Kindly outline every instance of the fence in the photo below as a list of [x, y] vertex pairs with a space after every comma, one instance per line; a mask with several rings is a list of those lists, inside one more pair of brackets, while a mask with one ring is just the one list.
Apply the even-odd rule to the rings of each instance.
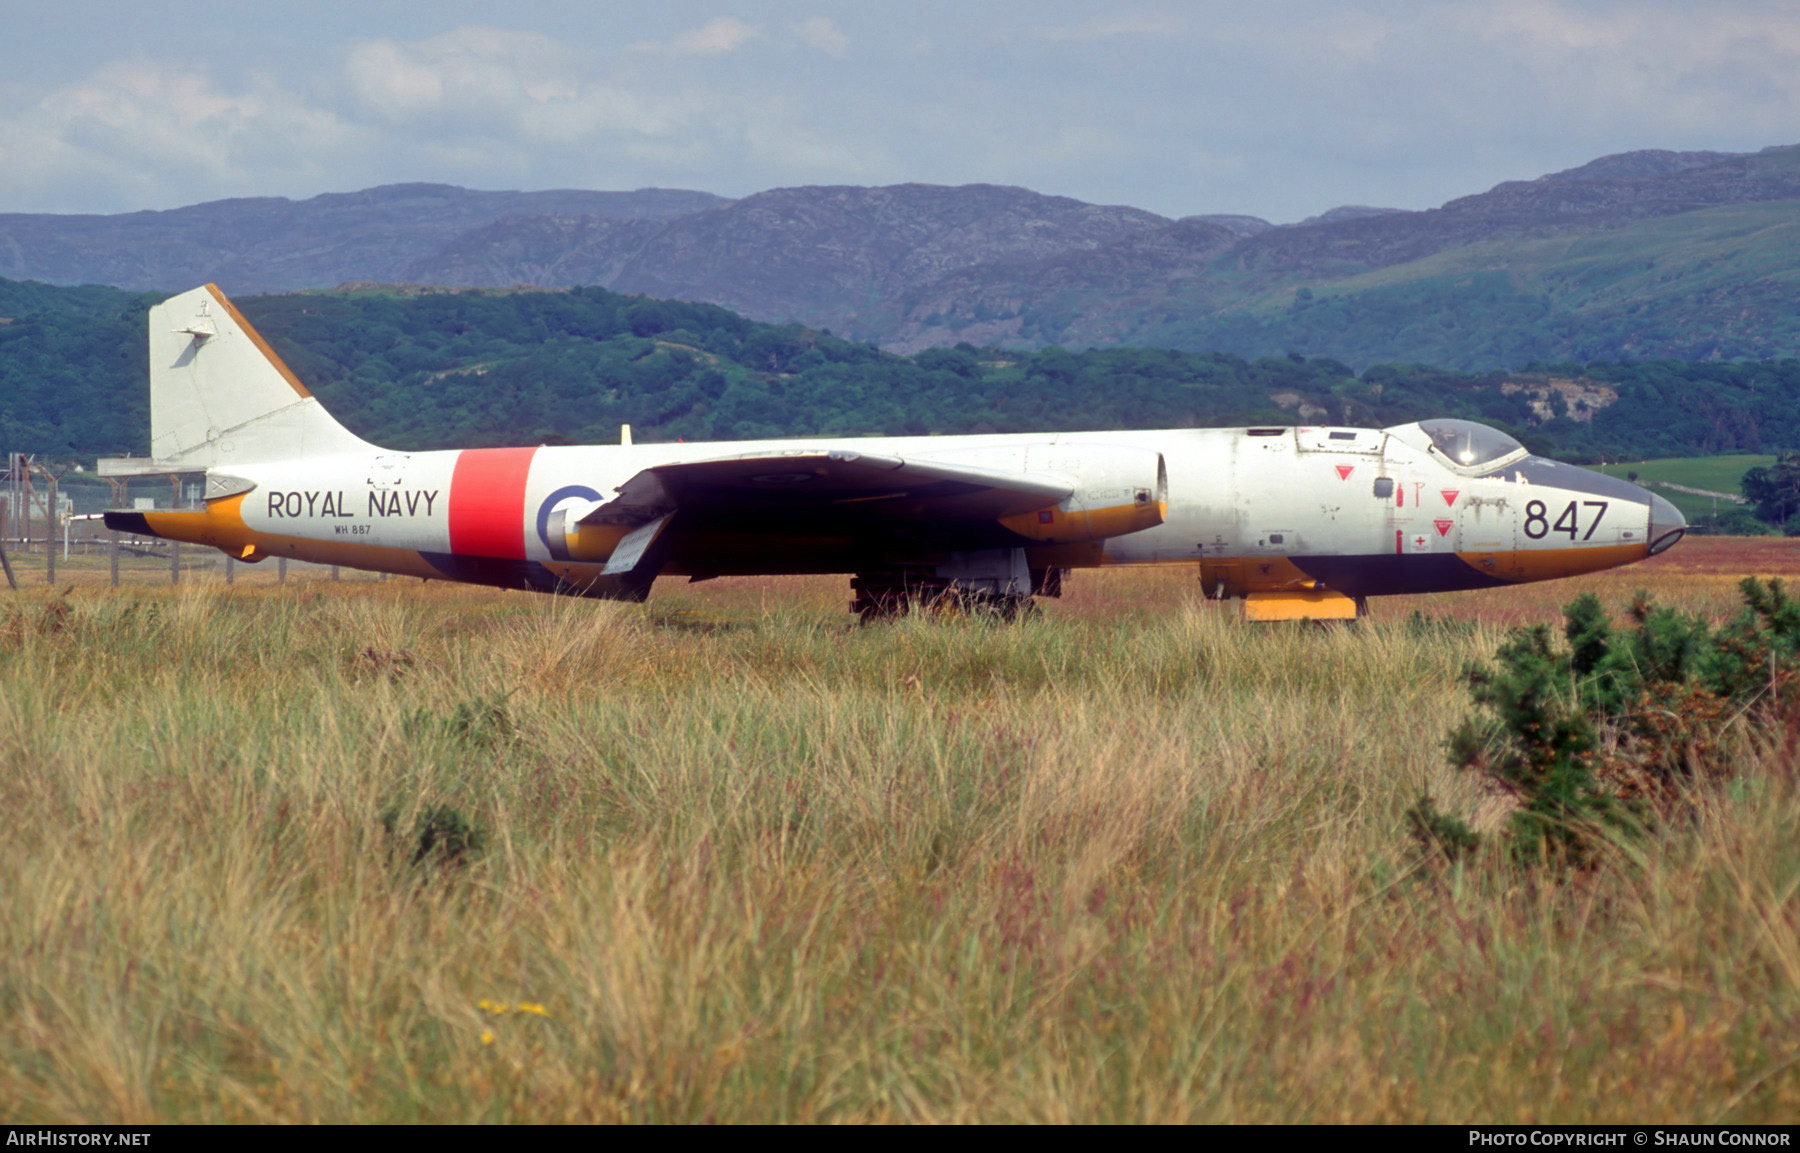
[[46, 548], [43, 536], [31, 537], [29, 549], [12, 550], [15, 542], [0, 538], [0, 558], [7, 559], [6, 576], [14, 588], [58, 583], [128, 585], [179, 584], [185, 581], [210, 581], [222, 583], [281, 584], [290, 580], [387, 580], [387, 575], [272, 557], [254, 565], [240, 562], [213, 548], [115, 532], [101, 527], [78, 539], [71, 537], [66, 550], [59, 539]]

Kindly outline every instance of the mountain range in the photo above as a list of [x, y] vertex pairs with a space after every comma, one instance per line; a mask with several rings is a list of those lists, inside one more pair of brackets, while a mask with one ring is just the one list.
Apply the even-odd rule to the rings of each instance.
[[1199, 215], [1180, 219], [996, 185], [780, 188], [733, 200], [693, 191], [504, 193], [411, 183], [297, 201], [261, 197], [115, 216], [0, 215], [0, 277], [173, 291], [211, 280], [234, 294], [324, 288], [358, 282], [555, 289], [589, 284], [629, 293], [719, 304], [760, 320], [798, 322], [905, 352], [965, 342], [1012, 347], [1144, 345], [1255, 356], [1285, 352], [1337, 358], [1353, 366], [1409, 360], [1471, 370], [1602, 359], [1761, 359], [1800, 355], [1800, 317], [1792, 306], [1800, 275], [1800, 144], [1747, 153], [1642, 151], [1609, 156], [1570, 170], [1503, 184], [1423, 212], [1348, 206], [1290, 226], [1245, 216]]

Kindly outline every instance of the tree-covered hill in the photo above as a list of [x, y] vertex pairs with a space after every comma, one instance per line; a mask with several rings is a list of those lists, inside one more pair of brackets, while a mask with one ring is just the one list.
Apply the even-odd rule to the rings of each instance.
[[[1764, 451], [1800, 445], [1800, 361], [1531, 364], [1514, 373], [1467, 374], [1416, 365], [1378, 365], [1358, 374], [1334, 359], [1282, 355], [1250, 360], [1229, 354], [1132, 347], [1024, 352], [962, 345], [900, 356], [803, 326], [758, 324], [716, 306], [626, 296], [588, 287], [564, 292], [406, 292], [378, 289], [243, 298], [236, 303], [323, 402], [353, 430], [377, 443], [403, 449], [531, 443], [609, 443], [628, 422], [639, 442], [789, 436], [1006, 432], [1324, 422], [1384, 426], [1435, 415], [1462, 416], [1506, 427], [1537, 449], [1575, 460]], [[0, 450], [35, 452], [70, 460], [148, 450], [145, 314], [155, 296], [0, 281]]]
[[148, 408], [146, 312], [163, 294], [137, 294], [104, 287], [59, 288], [38, 283], [0, 280], [0, 452], [33, 452], [68, 458], [147, 450]]

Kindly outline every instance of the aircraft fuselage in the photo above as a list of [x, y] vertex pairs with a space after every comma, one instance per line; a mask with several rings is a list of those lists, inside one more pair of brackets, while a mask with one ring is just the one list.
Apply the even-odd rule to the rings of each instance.
[[856, 612], [875, 618], [939, 596], [1012, 610], [1033, 594], [1058, 595], [1065, 569], [1134, 564], [1193, 565], [1208, 595], [1242, 597], [1256, 619], [1357, 616], [1369, 596], [1454, 590], [1572, 575], [1633, 561], [1674, 543], [1686, 526], [1671, 504], [1631, 484], [1535, 456], [1506, 434], [1465, 420], [1435, 419], [1384, 429], [1285, 427], [633, 445], [391, 452], [364, 441], [333, 419], [218, 288], [207, 284], [149, 310], [151, 459], [101, 462], [103, 475], [207, 472], [204, 510], [106, 513], [109, 527], [215, 546], [247, 562], [272, 555], [369, 570], [571, 594], [642, 600], [658, 576], [852, 573]]
[[[1684, 522], [1665, 500], [1616, 478], [1516, 451], [1496, 463], [1459, 467], [1408, 426], [1393, 430], [1293, 427], [494, 449], [344, 454], [214, 469], [207, 511], [140, 514], [149, 533], [210, 544], [248, 560], [274, 555], [370, 570], [580, 594], [593, 589], [620, 530], [580, 547], [553, 514], [603, 502], [635, 475], [655, 466], [732, 457], [781, 456], [830, 444], [872, 454], [1068, 478], [1092, 508], [1130, 507], [1129, 484], [1095, 465], [1131, 449], [1140, 459], [1159, 454], [1167, 475], [1160, 524], [1098, 539], [1068, 540], [999, 523], [921, 548], [851, 503], [759, 515], [688, 513], [660, 573], [690, 576], [866, 572], [903, 559], [930, 561], [963, 549], [1023, 548], [1031, 570], [1143, 564], [1192, 564], [1209, 596], [1323, 588], [1351, 597], [1458, 590], [1573, 575], [1638, 560], [1678, 536]], [[784, 473], [767, 478], [775, 487], [796, 481]]]

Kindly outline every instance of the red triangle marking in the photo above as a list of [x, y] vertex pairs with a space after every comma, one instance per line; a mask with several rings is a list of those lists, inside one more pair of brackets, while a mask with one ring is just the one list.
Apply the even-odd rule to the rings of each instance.
[[1447, 505], [1454, 505], [1459, 495], [1460, 490], [1454, 490], [1448, 489], [1439, 491]]
[[1439, 519], [1434, 521], [1434, 525], [1441, 536], [1446, 536], [1453, 526], [1455, 521], [1444, 519]]
[[1338, 464], [1334, 466], [1341, 480], [1347, 480], [1354, 470], [1354, 465]]

